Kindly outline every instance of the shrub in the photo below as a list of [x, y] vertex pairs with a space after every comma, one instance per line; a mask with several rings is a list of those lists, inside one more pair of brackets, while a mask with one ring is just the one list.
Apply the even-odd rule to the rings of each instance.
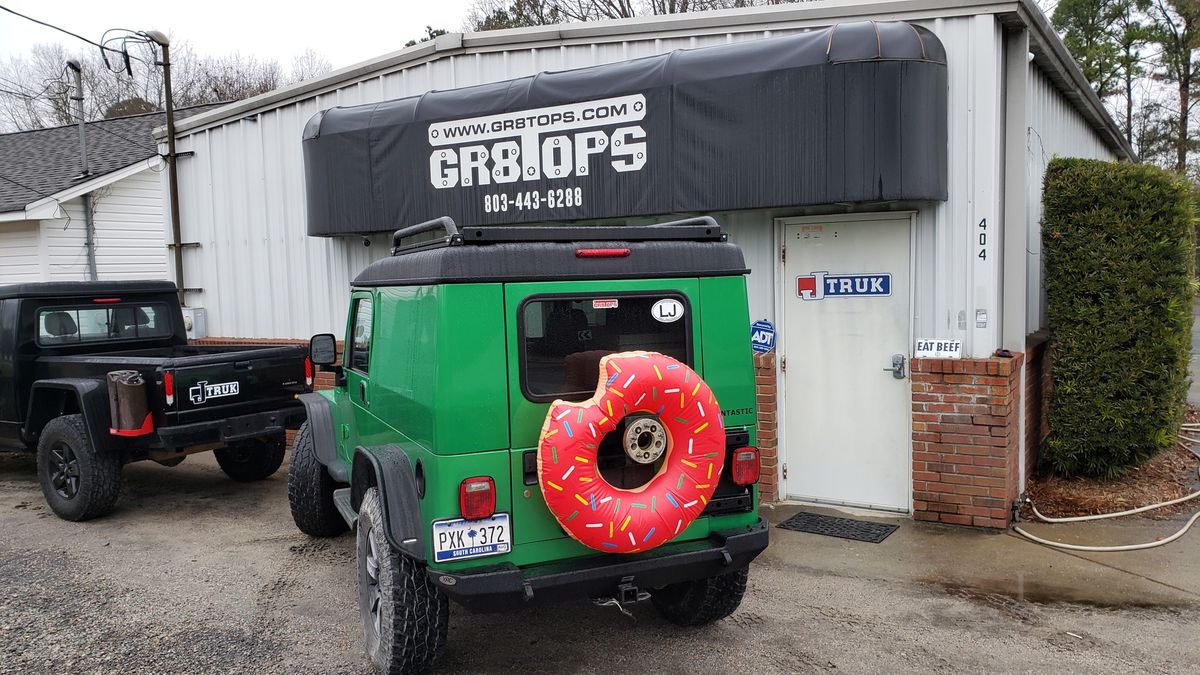
[[1145, 461], [1172, 445], [1185, 412], [1191, 337], [1195, 235], [1190, 187], [1176, 176], [1150, 166], [1075, 159], [1053, 159], [1046, 172], [1044, 184], [1043, 247], [1048, 320], [1053, 353], [1048, 420], [1050, 432], [1041, 452], [1041, 463], [1059, 474], [1111, 477]]

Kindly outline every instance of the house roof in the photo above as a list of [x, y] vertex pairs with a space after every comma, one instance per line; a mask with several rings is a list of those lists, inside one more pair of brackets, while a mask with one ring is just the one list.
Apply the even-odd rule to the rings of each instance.
[[[0, 134], [0, 213], [23, 210], [27, 205], [60, 193], [84, 182], [80, 176], [80, 154], [78, 125], [72, 125], [4, 134]], [[88, 180], [94, 180], [155, 156], [159, 154], [152, 130], [165, 123], [165, 113], [158, 112], [86, 123], [89, 170]], [[177, 120], [216, 108], [222, 103], [178, 109]]]
[[[788, 26], [793, 27], [825, 26], [832, 22], [876, 18], [908, 21], [993, 13], [1007, 26], [1029, 30], [1030, 52], [1048, 76], [1119, 157], [1136, 160], [1135, 153], [1034, 0], [819, 0], [733, 9], [467, 33], [451, 33], [314, 78], [251, 97], [196, 116], [177, 126], [177, 135], [181, 137], [268, 110], [278, 108], [370, 78], [446, 58], [507, 49], [517, 45], [557, 46], [562, 44], [615, 42], [634, 36], [713, 33], [740, 27]], [[166, 136], [161, 126], [154, 131], [158, 139]]]

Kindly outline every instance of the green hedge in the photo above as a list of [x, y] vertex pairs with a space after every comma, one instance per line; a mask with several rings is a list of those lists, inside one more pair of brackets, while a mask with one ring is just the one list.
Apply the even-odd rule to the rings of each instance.
[[1190, 188], [1184, 181], [1156, 167], [1075, 159], [1053, 159], [1044, 180], [1043, 249], [1048, 322], [1051, 333], [1051, 377], [1053, 385], [1048, 414], [1050, 433], [1041, 452], [1041, 464], [1061, 475], [1114, 476], [1145, 461], [1172, 445], [1186, 409], [1187, 382], [1191, 340], [1195, 235]]

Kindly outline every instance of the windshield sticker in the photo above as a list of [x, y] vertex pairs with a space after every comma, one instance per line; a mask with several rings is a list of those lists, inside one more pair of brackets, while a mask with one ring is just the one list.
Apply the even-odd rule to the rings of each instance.
[[592, 308], [597, 310], [604, 309], [614, 309], [618, 308], [619, 303], [617, 299], [596, 299], [592, 301]]

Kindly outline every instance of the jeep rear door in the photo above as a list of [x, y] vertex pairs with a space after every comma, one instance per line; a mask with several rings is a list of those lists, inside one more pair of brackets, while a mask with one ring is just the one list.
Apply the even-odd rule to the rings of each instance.
[[[703, 372], [699, 317], [691, 311], [700, 298], [700, 281], [694, 278], [641, 280], [514, 283], [504, 286], [509, 352], [508, 367], [513, 488], [514, 540], [517, 544], [567, 538], [544, 503], [536, 477], [536, 452], [540, 431], [551, 402], [556, 398], [577, 401], [588, 399], [597, 387], [599, 358], [605, 353], [636, 350], [665, 352]], [[655, 317], [656, 305], [659, 311], [669, 307], [682, 315]]]

